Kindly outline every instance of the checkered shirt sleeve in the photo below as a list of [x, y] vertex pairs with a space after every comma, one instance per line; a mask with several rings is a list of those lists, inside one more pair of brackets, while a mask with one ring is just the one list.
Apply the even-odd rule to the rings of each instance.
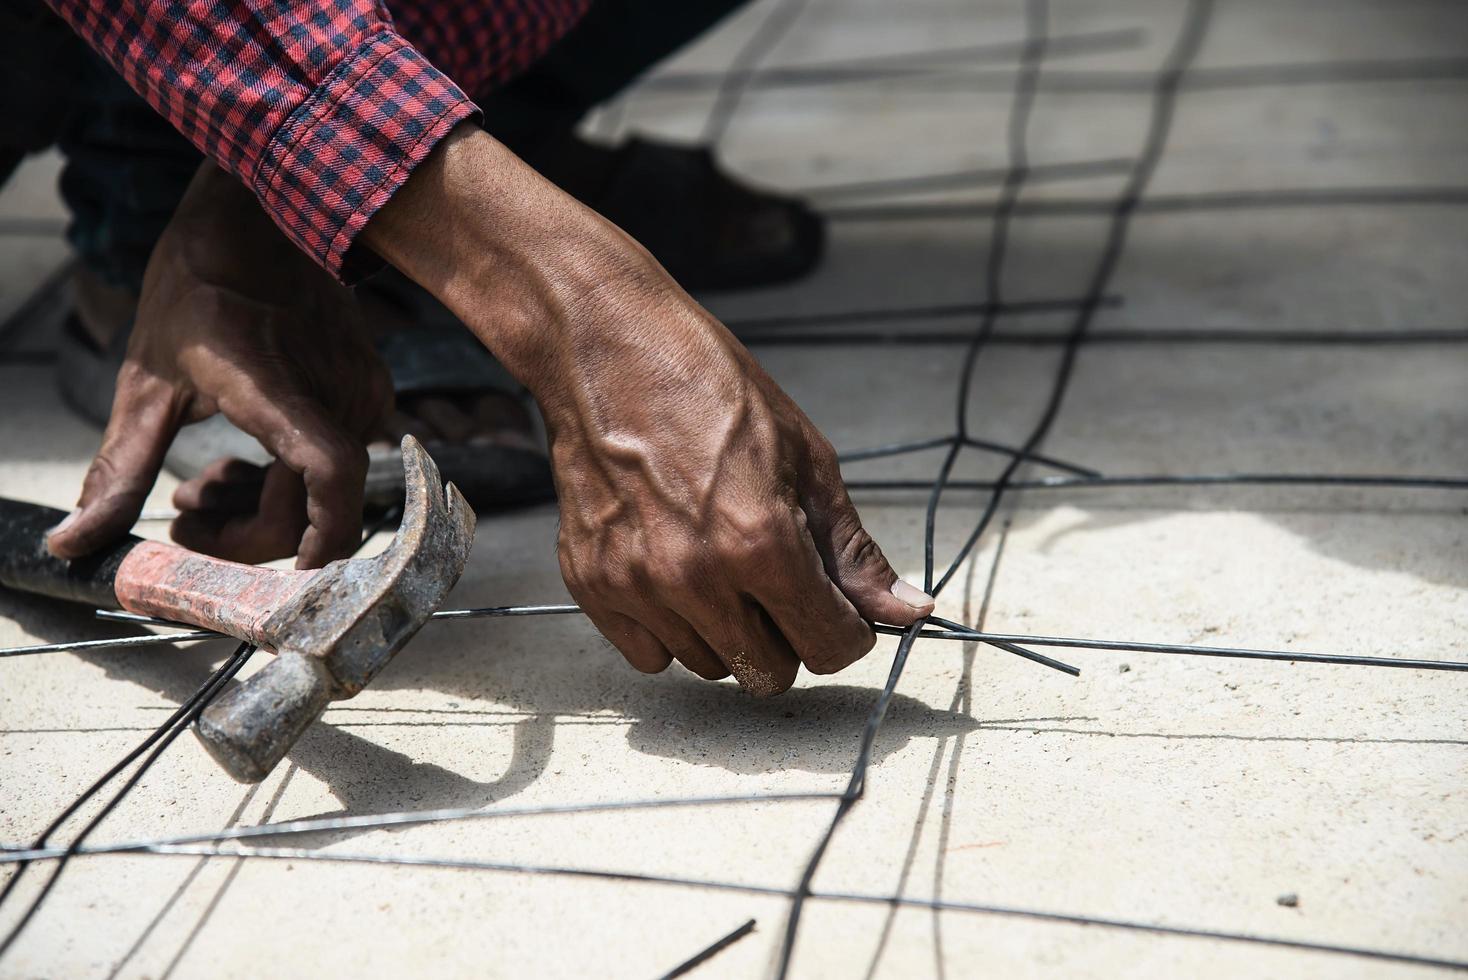
[[202, 152], [247, 184], [288, 237], [335, 275], [350, 276], [343, 267], [356, 234], [450, 129], [478, 111], [467, 96], [396, 31], [386, 8], [373, 0], [49, 0], [54, 9], [146, 99]]

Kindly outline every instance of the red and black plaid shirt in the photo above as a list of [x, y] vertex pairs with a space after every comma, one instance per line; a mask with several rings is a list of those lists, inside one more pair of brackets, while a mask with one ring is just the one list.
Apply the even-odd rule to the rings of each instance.
[[56, 10], [120, 75], [199, 149], [250, 186], [285, 234], [337, 276], [355, 235], [449, 130], [478, 111], [464, 91], [483, 93], [527, 67], [576, 22], [592, 0], [394, 0], [392, 13], [378, 0], [48, 0]]

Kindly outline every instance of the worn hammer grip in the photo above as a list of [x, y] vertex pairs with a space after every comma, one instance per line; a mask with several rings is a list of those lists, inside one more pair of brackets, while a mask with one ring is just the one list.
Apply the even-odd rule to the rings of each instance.
[[208, 706], [195, 722], [195, 734], [214, 758], [237, 782], [258, 783], [280, 762], [303, 732], [321, 716], [332, 697], [335, 685], [322, 659], [292, 651], [284, 651], [241, 685]]
[[68, 515], [63, 511], [26, 502], [0, 498], [0, 585], [22, 591], [107, 608], [117, 608], [114, 585], [119, 565], [141, 540], [130, 535], [113, 546], [85, 558], [73, 560], [56, 558], [46, 550], [45, 533]]

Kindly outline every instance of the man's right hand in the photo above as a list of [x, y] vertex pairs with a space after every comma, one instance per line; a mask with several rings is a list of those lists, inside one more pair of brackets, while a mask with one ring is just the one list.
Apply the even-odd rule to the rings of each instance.
[[360, 540], [367, 439], [392, 410], [392, 383], [359, 322], [355, 299], [283, 237], [236, 179], [207, 163], [200, 170], [152, 253], [106, 432], [84, 482], [77, 510], [48, 536], [48, 548], [59, 557], [77, 558], [118, 539], [133, 526], [179, 427], [219, 412], [259, 441], [277, 460], [263, 470], [238, 460], [221, 460], [178, 488], [174, 500], [182, 512], [171, 530], [179, 544], [222, 557], [252, 563], [296, 555], [298, 567], [311, 568], [353, 554]]
[[660, 671], [675, 659], [702, 677], [734, 676], [751, 693], [770, 696], [790, 688], [801, 663], [815, 673], [834, 673], [864, 656], [876, 639], [867, 621], [909, 625], [933, 609], [932, 599], [899, 578], [864, 527], [844, 488], [835, 453], [826, 439], [730, 333], [680, 289], [651, 257], [626, 235], [549, 184], [483, 132], [466, 125], [446, 139], [363, 231], [365, 241], [451, 308], [534, 394], [546, 420], [561, 507], [560, 564], [568, 587], [606, 638], [639, 670]]

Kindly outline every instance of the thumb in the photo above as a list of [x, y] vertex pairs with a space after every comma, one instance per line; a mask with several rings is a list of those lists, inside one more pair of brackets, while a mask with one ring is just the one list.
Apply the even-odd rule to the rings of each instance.
[[77, 509], [47, 534], [46, 544], [51, 554], [64, 559], [80, 558], [110, 544], [125, 535], [137, 520], [180, 424], [171, 386], [126, 362], [119, 371], [117, 391], [102, 443], [85, 477]]
[[881, 549], [864, 527], [839, 475], [833, 459], [826, 479], [815, 481], [816, 487], [803, 501], [808, 527], [829, 577], [863, 617], [869, 621], [898, 625], [908, 625], [931, 613], [935, 604], [933, 598], [918, 587], [901, 579], [882, 553]]

